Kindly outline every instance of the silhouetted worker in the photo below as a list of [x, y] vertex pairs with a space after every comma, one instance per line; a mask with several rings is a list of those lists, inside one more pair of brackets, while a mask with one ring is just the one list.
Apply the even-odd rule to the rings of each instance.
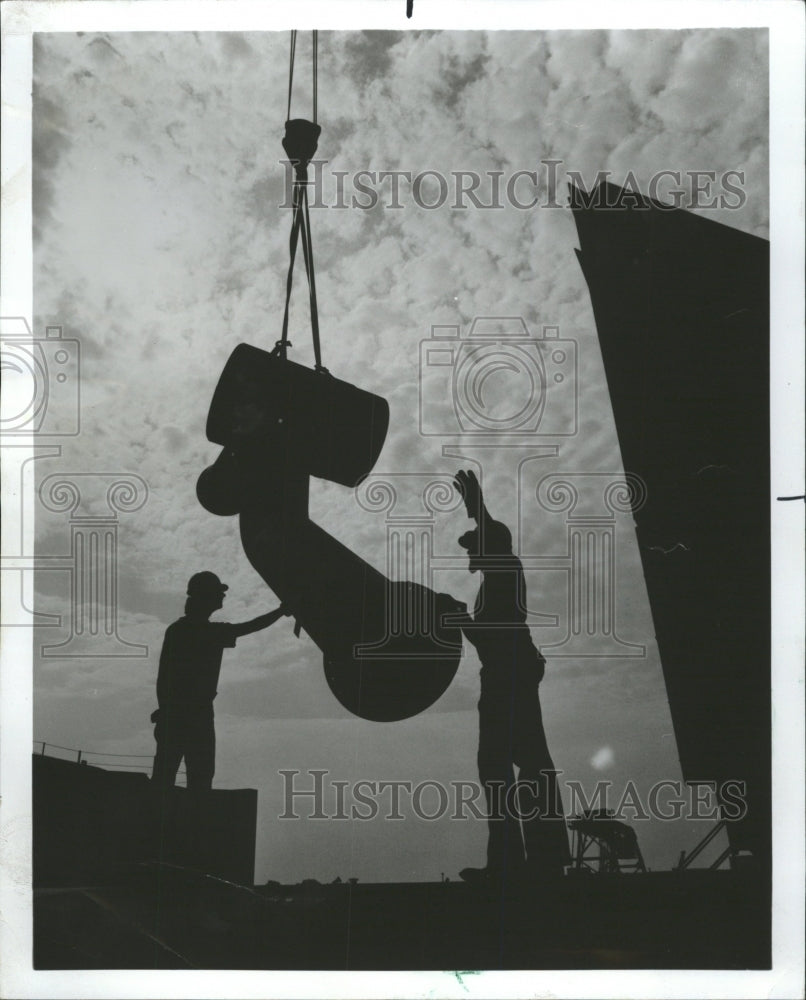
[[188, 582], [185, 615], [167, 628], [161, 651], [157, 684], [158, 709], [152, 715], [157, 743], [152, 779], [160, 788], [172, 788], [183, 756], [186, 764], [187, 789], [194, 792], [210, 790], [215, 768], [215, 740], [213, 702], [215, 698], [224, 648], [234, 648], [237, 638], [268, 627], [289, 612], [282, 606], [269, 613], [240, 624], [209, 621], [210, 614], [222, 608], [227, 587], [213, 572], [203, 571], [192, 576]]
[[[478, 769], [485, 792], [489, 814], [487, 864], [485, 869], [465, 869], [459, 874], [467, 881], [526, 873], [539, 877], [559, 875], [570, 861], [567, 836], [554, 766], [544, 732], [538, 687], [545, 671], [545, 661], [533, 642], [526, 621], [526, 590], [522, 565], [512, 551], [512, 535], [505, 525], [491, 517], [484, 504], [481, 488], [473, 471], [458, 471], [454, 482], [465, 502], [468, 515], [478, 526], [459, 537], [459, 544], [468, 551], [470, 573], [481, 571], [482, 579], [472, 616], [465, 616], [463, 632], [475, 647], [482, 663], [480, 677]], [[533, 783], [537, 796], [522, 788], [516, 796], [514, 764], [519, 768], [518, 781]]]

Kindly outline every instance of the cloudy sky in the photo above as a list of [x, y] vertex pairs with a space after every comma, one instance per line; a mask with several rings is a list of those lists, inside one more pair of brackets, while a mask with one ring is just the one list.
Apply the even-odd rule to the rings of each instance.
[[[524, 555], [563, 555], [566, 515], [542, 510], [534, 499], [537, 481], [547, 473], [621, 473], [621, 464], [587, 289], [573, 252], [578, 243], [562, 180], [569, 170], [591, 179], [604, 169], [618, 182], [631, 172], [644, 192], [660, 170], [744, 171], [743, 206], [695, 210], [747, 232], [767, 237], [767, 39], [762, 31], [322, 33], [319, 108], [324, 203], [312, 216], [324, 361], [333, 373], [388, 398], [392, 422], [376, 473], [451, 473], [461, 462], [443, 455], [446, 444], [481, 462], [490, 508], [514, 527], [519, 518]], [[62, 456], [38, 462], [40, 479], [55, 473], [135, 473], [147, 483], [148, 501], [119, 522], [119, 635], [148, 646], [148, 657], [35, 659], [35, 737], [103, 753], [152, 754], [157, 659], [163, 631], [182, 611], [186, 578], [198, 569], [212, 569], [231, 585], [223, 615], [236, 622], [275, 606], [277, 600], [245, 560], [235, 518], [215, 518], [195, 501], [195, 478], [217, 455], [203, 432], [212, 391], [229, 353], [241, 341], [269, 349], [280, 334], [290, 218], [285, 208], [281, 141], [287, 100], [287, 33], [38, 34], [34, 47], [34, 306], [37, 333], [53, 323], [81, 344], [81, 434], [62, 441]], [[276, 821], [283, 804], [278, 769], [328, 768], [335, 779], [473, 779], [477, 730], [478, 660], [468, 651], [451, 688], [432, 709], [407, 722], [382, 725], [355, 719], [330, 695], [317, 649], [285, 620], [226, 654], [217, 704], [218, 785], [260, 789], [257, 878], [432, 879], [482, 861], [485, 829], [480, 823], [313, 823]], [[568, 582], [563, 571], [528, 570], [530, 609], [561, 621], [533, 631], [550, 658], [541, 698], [556, 766], [589, 788], [599, 777], [645, 790], [656, 780], [680, 778], [678, 759], [630, 516], [616, 518], [618, 635], [646, 649], [646, 656], [607, 655], [593, 643], [582, 657], [562, 654]], [[536, 435], [517, 460], [554, 444], [559, 454], [526, 463], [519, 477], [512, 449], [479, 453], [444, 404], [450, 389], [443, 372], [420, 373], [420, 345], [436, 324], [469, 327], [475, 316], [522, 316], [532, 336], [553, 325], [578, 354], [578, 432], [561, 437]], [[454, 173], [538, 171], [540, 204], [529, 210], [458, 208], [423, 209], [403, 179], [398, 208], [391, 208], [388, 180], [374, 208], [335, 208], [335, 171], [347, 172], [344, 190], [349, 207], [359, 170]], [[386, 564], [384, 515], [363, 510], [350, 490], [314, 481], [310, 509], [319, 523], [382, 571]], [[668, 867], [704, 833], [701, 823], [642, 823], [637, 829], [649, 866]], [[37, 609], [64, 616], [64, 628], [37, 630], [37, 646], [67, 639], [70, 620], [68, 574], [42, 571], [36, 579]], [[37, 507], [37, 553], [54, 556], [71, 550], [68, 517]], [[300, 270], [292, 319], [293, 358], [308, 364], [312, 359]], [[459, 508], [435, 520], [436, 555], [451, 556], [467, 521]], [[309, 113], [309, 36], [300, 35], [293, 115]], [[444, 570], [439, 587], [472, 602], [476, 582], [465, 571]], [[545, 161], [559, 159], [558, 207], [546, 207]], [[510, 390], [504, 372], [487, 385], [489, 406], [506, 408]], [[561, 430], [568, 397], [547, 396]], [[517, 190], [523, 202], [532, 197], [527, 178]], [[420, 200], [438, 197], [432, 177]], [[107, 487], [88, 476], [86, 494]]]

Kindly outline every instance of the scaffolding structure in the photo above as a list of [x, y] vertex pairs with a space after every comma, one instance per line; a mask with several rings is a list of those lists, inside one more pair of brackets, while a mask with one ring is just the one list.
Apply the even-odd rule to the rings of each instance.
[[635, 832], [629, 825], [615, 819], [612, 810], [586, 810], [582, 815], [573, 817], [568, 824], [572, 834], [572, 872], [586, 872], [598, 874], [621, 874], [647, 871]]

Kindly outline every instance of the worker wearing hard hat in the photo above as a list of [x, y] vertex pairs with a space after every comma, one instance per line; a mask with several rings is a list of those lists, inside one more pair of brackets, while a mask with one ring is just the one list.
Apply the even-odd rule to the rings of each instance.
[[215, 766], [215, 740], [213, 702], [216, 695], [224, 648], [234, 648], [239, 637], [267, 628], [288, 612], [283, 606], [250, 621], [239, 624], [209, 621], [210, 615], [221, 608], [228, 587], [215, 573], [205, 571], [194, 574], [188, 582], [185, 615], [167, 628], [160, 656], [157, 686], [158, 709], [152, 715], [157, 743], [152, 779], [161, 788], [173, 787], [181, 761], [185, 760], [188, 791], [204, 791], [211, 789]]
[[[486, 868], [466, 868], [459, 874], [467, 881], [531, 874], [539, 879], [563, 874], [564, 865], [569, 862], [567, 836], [554, 766], [545, 737], [538, 688], [545, 670], [545, 660], [533, 643], [526, 619], [526, 591], [522, 564], [513, 552], [511, 532], [504, 524], [493, 519], [485, 506], [480, 485], [473, 471], [459, 471], [454, 482], [476, 527], [457, 540], [468, 553], [470, 572], [481, 572], [482, 580], [472, 616], [466, 615], [461, 623], [465, 636], [475, 648], [482, 664], [480, 678], [478, 768], [487, 801], [489, 820]], [[519, 767], [517, 787], [514, 766]]]

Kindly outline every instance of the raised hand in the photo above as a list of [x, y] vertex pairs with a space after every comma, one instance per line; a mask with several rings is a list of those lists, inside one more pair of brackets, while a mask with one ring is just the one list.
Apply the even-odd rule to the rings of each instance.
[[485, 511], [481, 487], [475, 474], [472, 470], [459, 470], [454, 478], [454, 485], [462, 497], [467, 511], [468, 517], [479, 522]]

